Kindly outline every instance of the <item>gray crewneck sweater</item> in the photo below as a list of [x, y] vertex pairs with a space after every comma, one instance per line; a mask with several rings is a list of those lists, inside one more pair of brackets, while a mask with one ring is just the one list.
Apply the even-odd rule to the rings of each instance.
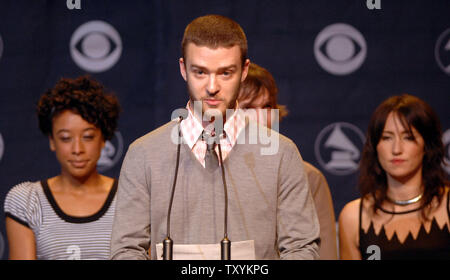
[[[272, 131], [278, 137], [279, 145], [278, 152], [273, 155], [261, 155], [262, 144], [250, 144], [248, 140], [239, 139], [225, 160], [224, 164], [228, 191], [228, 236], [231, 241], [255, 240], [255, 255], [257, 259], [318, 259], [319, 224], [300, 155], [295, 144], [287, 138]], [[130, 145], [121, 169], [111, 245], [111, 259], [149, 259], [147, 252], [151, 247], [151, 258], [156, 259], [156, 244], [162, 242], [166, 236], [167, 213], [175, 170], [177, 145], [171, 141], [171, 134], [177, 127], [177, 122], [171, 122], [138, 139]], [[218, 244], [223, 239], [224, 217], [224, 189], [221, 176], [221, 168], [210, 171], [203, 167], [186, 144], [181, 144], [178, 175], [171, 216], [171, 237], [175, 244]], [[249, 123], [239, 137], [249, 136], [249, 127], [258, 124]]]

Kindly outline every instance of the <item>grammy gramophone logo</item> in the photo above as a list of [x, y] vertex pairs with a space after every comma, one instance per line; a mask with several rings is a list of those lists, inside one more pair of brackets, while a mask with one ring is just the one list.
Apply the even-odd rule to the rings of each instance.
[[323, 168], [329, 172], [336, 175], [348, 175], [354, 172], [358, 169], [359, 163], [361, 156], [361, 152], [365, 139], [364, 135], [359, 128], [352, 124], [343, 122], [330, 124], [321, 131], [316, 139], [315, 146], [315, 151], [316, 159]]
[[101, 172], [105, 171], [113, 167], [117, 164], [121, 157], [123, 153], [123, 139], [121, 133], [118, 131], [116, 131], [112, 139], [105, 142], [105, 147], [101, 150], [101, 155], [97, 163], [97, 171]]

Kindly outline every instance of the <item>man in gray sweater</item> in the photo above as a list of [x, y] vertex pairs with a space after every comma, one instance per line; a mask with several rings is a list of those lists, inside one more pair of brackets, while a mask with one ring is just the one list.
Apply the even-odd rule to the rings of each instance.
[[[253, 257], [257, 259], [318, 259], [319, 224], [299, 151], [291, 140], [263, 126], [248, 121], [238, 107], [237, 100], [240, 84], [245, 80], [250, 62], [247, 58], [247, 41], [244, 33], [237, 23], [223, 16], [210, 15], [194, 19], [186, 28], [182, 43], [183, 54], [179, 61], [181, 74], [187, 83], [189, 99], [182, 121], [172, 121], [138, 139], [130, 145], [121, 169], [111, 244], [111, 259], [157, 259], [157, 245], [167, 237], [168, 210], [175, 178], [177, 178], [170, 218], [170, 236], [175, 244], [218, 244], [224, 236], [224, 229], [227, 225], [227, 237], [235, 244], [245, 241], [250, 242]], [[216, 138], [213, 145], [208, 145], [205, 130]], [[241, 256], [231, 249], [231, 258]], [[228, 206], [228, 218], [224, 219], [226, 206]], [[225, 190], [228, 197], [227, 205], [225, 201]], [[211, 122], [216, 127], [210, 131]], [[173, 175], [177, 166], [177, 176]]]

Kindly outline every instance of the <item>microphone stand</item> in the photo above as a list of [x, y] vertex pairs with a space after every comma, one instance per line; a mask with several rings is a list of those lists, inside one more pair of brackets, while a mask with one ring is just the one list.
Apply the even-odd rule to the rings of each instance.
[[[177, 148], [177, 155], [175, 172], [169, 205], [168, 209], [167, 220], [167, 233], [166, 237], [163, 242], [163, 260], [173, 260], [173, 241], [170, 237], [170, 220], [171, 212], [174, 196], [178, 172], [180, 154], [181, 138], [181, 131], [179, 125], [179, 140]], [[228, 212], [228, 195], [222, 156], [220, 141], [218, 141], [219, 157], [221, 168], [222, 178], [224, 189], [225, 206], [224, 215], [224, 237], [221, 242], [221, 260], [231, 260], [231, 242], [228, 238], [227, 232]], [[180, 115], [180, 124], [183, 119]]]
[[224, 237], [221, 242], [221, 260], [231, 260], [231, 242], [228, 238], [227, 232], [228, 212], [228, 198], [227, 187], [225, 177], [225, 172], [223, 164], [221, 147], [220, 143], [220, 139], [219, 138], [218, 145], [219, 153], [219, 157], [221, 168], [222, 174], [222, 178], [224, 189], [225, 206], [224, 215]]
[[[180, 153], [181, 141], [181, 133], [180, 124], [178, 126], [178, 132], [179, 136], [177, 148], [177, 155], [175, 172], [173, 184], [171, 194], [168, 210], [167, 219], [167, 233], [166, 237], [163, 242], [163, 260], [172, 260], [173, 258], [173, 241], [170, 237], [170, 220], [171, 212], [174, 196], [177, 179], [178, 170], [179, 164]], [[184, 119], [181, 115], [179, 118], [179, 124]]]

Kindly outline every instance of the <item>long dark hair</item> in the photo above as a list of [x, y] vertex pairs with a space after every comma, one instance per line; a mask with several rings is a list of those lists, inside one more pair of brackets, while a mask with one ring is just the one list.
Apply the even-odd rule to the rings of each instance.
[[397, 114], [404, 127], [411, 132], [412, 126], [416, 129], [424, 139], [424, 155], [422, 165], [422, 177], [424, 185], [424, 192], [421, 206], [424, 207], [422, 213], [424, 218], [426, 218], [426, 212], [424, 211], [431, 203], [434, 197], [438, 197], [438, 202], [440, 205], [447, 183], [446, 174], [443, 168], [445, 149], [442, 140], [442, 131], [440, 122], [435, 112], [426, 102], [412, 95], [405, 94], [398, 96], [393, 96], [387, 99], [379, 105], [371, 117], [367, 131], [366, 140], [363, 150], [360, 165], [359, 188], [362, 198], [373, 197], [374, 201], [373, 209], [375, 213], [381, 206], [382, 202], [386, 200], [387, 196], [387, 177], [378, 160], [377, 148], [388, 116], [391, 112]]

